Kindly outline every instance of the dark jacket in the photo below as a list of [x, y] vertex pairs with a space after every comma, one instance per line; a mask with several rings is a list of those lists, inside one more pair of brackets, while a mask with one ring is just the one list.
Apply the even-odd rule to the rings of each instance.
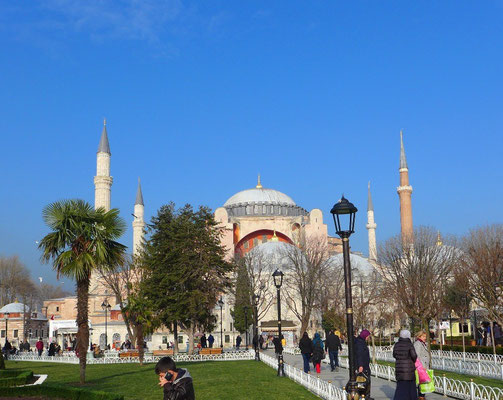
[[283, 351], [283, 347], [281, 343], [281, 341], [278, 337], [274, 337], [273, 342], [275, 350], [275, 353], [282, 353]]
[[334, 351], [341, 350], [342, 352], [342, 347], [341, 342], [339, 336], [335, 335], [332, 331], [328, 336], [326, 340], [326, 347], [327, 351]]
[[395, 366], [396, 381], [415, 381], [415, 362], [417, 358], [417, 355], [413, 345], [410, 339], [403, 338], [399, 338], [398, 342], [394, 345], [393, 350], [393, 357], [396, 359]]
[[300, 349], [302, 354], [312, 354], [313, 350], [313, 344], [311, 339], [307, 336], [303, 336], [299, 342], [299, 347]]
[[322, 359], [326, 356], [325, 355], [323, 347], [323, 343], [320, 338], [318, 334], [315, 335], [315, 340], [313, 340], [313, 350], [312, 361], [314, 365], [321, 363]]
[[177, 371], [178, 375], [176, 379], [173, 383], [167, 383], [163, 386], [164, 392], [164, 400], [195, 400], [195, 396], [192, 378], [187, 370], [179, 368]]
[[363, 367], [364, 371], [370, 371], [370, 354], [369, 349], [364, 338], [358, 337], [354, 341], [355, 349], [354, 347], [355, 355], [355, 364], [356, 368]]

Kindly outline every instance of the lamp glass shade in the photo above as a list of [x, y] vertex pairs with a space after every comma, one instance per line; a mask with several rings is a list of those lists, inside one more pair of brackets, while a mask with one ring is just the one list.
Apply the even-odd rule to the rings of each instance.
[[283, 272], [278, 269], [276, 269], [272, 275], [273, 275], [274, 283], [277, 289], [281, 288], [283, 281], [283, 276], [284, 276]]
[[5, 319], [8, 319], [10, 317], [10, 313], [9, 312], [5, 312], [4, 315]]
[[221, 299], [223, 298], [220, 298], [217, 303], [218, 303], [219, 307], [222, 308], [224, 304], [223, 300]]
[[255, 295], [257, 294], [253, 295], [253, 302], [255, 306], [258, 306], [259, 305], [259, 301], [260, 299], [259, 295]]
[[[349, 233], [353, 233], [354, 231], [355, 217], [358, 210], [356, 207], [343, 196], [335, 205], [334, 205], [330, 211], [333, 217], [334, 221], [335, 229], [337, 234], [344, 232]], [[349, 217], [349, 221], [347, 221], [347, 230], [345, 226], [341, 226], [341, 216], [346, 216], [347, 214]], [[345, 218], [346, 220], [348, 218], [343, 217], [343, 223]]]

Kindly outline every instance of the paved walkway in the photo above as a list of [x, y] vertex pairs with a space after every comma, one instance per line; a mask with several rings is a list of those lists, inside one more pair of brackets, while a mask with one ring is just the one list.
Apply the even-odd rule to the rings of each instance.
[[[395, 382], [371, 376], [371, 396], [377, 400], [389, 400], [393, 398], [395, 390], [396, 384]], [[319, 375], [320, 379], [332, 382], [336, 386], [343, 388], [348, 380], [348, 370], [340, 367], [338, 372], [331, 372], [329, 364], [322, 363], [321, 373]], [[284, 354], [284, 362], [297, 368], [303, 370], [303, 365], [302, 356], [298, 355]], [[441, 394], [427, 394], [427, 400], [437, 400], [446, 399]], [[273, 357], [275, 356], [274, 351], [268, 350], [263, 352]], [[317, 375], [313, 369], [311, 364], [311, 374]]]

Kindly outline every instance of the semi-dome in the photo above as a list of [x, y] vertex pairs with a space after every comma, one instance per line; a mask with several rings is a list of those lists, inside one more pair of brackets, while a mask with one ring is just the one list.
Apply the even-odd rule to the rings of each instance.
[[5, 305], [4, 307], [0, 308], [0, 313], [22, 313], [26, 311], [27, 312], [29, 311], [29, 307], [24, 305], [23, 303], [16, 302]]

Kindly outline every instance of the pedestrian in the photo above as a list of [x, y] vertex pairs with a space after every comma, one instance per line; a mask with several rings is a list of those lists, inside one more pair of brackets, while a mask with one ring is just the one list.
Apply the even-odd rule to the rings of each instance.
[[211, 333], [208, 337], [208, 340], [209, 348], [213, 348], [213, 344], [215, 340], [212, 334]]
[[257, 350], [258, 346], [258, 336], [256, 335], [254, 335], [252, 340], [252, 344], [255, 351]]
[[397, 381], [395, 394], [392, 400], [418, 400], [418, 395], [415, 383], [415, 363], [417, 356], [414, 346], [411, 341], [411, 333], [407, 330], [402, 330], [398, 341], [393, 348], [393, 356], [395, 359], [395, 369], [396, 381]]
[[21, 350], [25, 352], [30, 352], [31, 350], [30, 344], [29, 343], [27, 339], [26, 340], [25, 338], [24, 343], [21, 344], [20, 349]]
[[240, 345], [242, 341], [242, 339], [240, 335], [238, 335], [236, 339], [236, 349], [238, 350], [240, 349]]
[[38, 353], [39, 358], [42, 354], [44, 349], [44, 345], [42, 340], [40, 337], [38, 341], [37, 341], [35, 346], [38, 352]]
[[312, 343], [313, 343], [313, 348], [312, 359], [313, 365], [318, 375], [321, 373], [321, 362], [325, 355], [323, 343], [323, 341], [322, 341], [319, 333], [315, 333]]
[[310, 367], [309, 362], [312, 356], [313, 350], [313, 345], [312, 341], [309, 337], [307, 332], [304, 332], [302, 337], [299, 343], [299, 347], [303, 358], [304, 371], [305, 373], [309, 373], [310, 371]]
[[484, 328], [482, 322], [478, 328], [477, 326], [476, 333], [476, 342], [478, 346], [482, 346], [483, 342], [484, 334]]
[[494, 341], [496, 346], [501, 344], [502, 331], [501, 328], [497, 322], [494, 322], [493, 325], [493, 329]]
[[3, 351], [5, 355], [5, 359], [8, 360], [10, 353], [11, 355], [12, 346], [10, 342], [9, 342], [7, 338], [6, 337], [5, 343], [3, 349]]
[[[416, 339], [414, 343], [414, 349], [416, 354], [424, 368], [426, 370], [430, 369], [431, 361], [431, 356], [426, 344], [426, 333], [423, 329], [416, 334]], [[420, 389], [420, 385], [417, 386], [418, 396], [418, 400], [425, 400], [425, 394], [421, 393]]]
[[338, 371], [339, 365], [338, 354], [339, 350], [342, 351], [342, 347], [340, 339], [331, 329], [326, 340], [326, 351], [329, 355], [331, 371]]
[[162, 357], [156, 365], [155, 372], [159, 377], [159, 384], [163, 389], [164, 394], [163, 399], [166, 400], [195, 400], [195, 395], [192, 378], [187, 369], [177, 368], [175, 363], [171, 357]]
[[279, 357], [280, 353], [281, 355], [283, 351], [283, 345], [282, 347], [281, 341], [278, 336], [275, 336], [273, 340], [273, 344], [275, 349], [276, 356]]
[[370, 356], [369, 347], [368, 349], [367, 341], [371, 334], [369, 330], [363, 329], [360, 333], [358, 337], [354, 339], [355, 363], [359, 373], [363, 373], [367, 381], [366, 391], [365, 396], [366, 399], [373, 400], [370, 396], [371, 386]]
[[49, 345], [48, 356], [53, 357], [54, 357], [56, 348], [55, 342], [54, 341]]
[[263, 351], [264, 339], [263, 335], [260, 335], [259, 340], [260, 349], [262, 349]]
[[207, 346], [207, 339], [205, 334], [203, 332], [203, 334], [200, 340], [201, 346], [202, 348], [206, 348]]
[[282, 334], [280, 338], [281, 339], [281, 343], [284, 349], [286, 346], [286, 340], [283, 334]]

